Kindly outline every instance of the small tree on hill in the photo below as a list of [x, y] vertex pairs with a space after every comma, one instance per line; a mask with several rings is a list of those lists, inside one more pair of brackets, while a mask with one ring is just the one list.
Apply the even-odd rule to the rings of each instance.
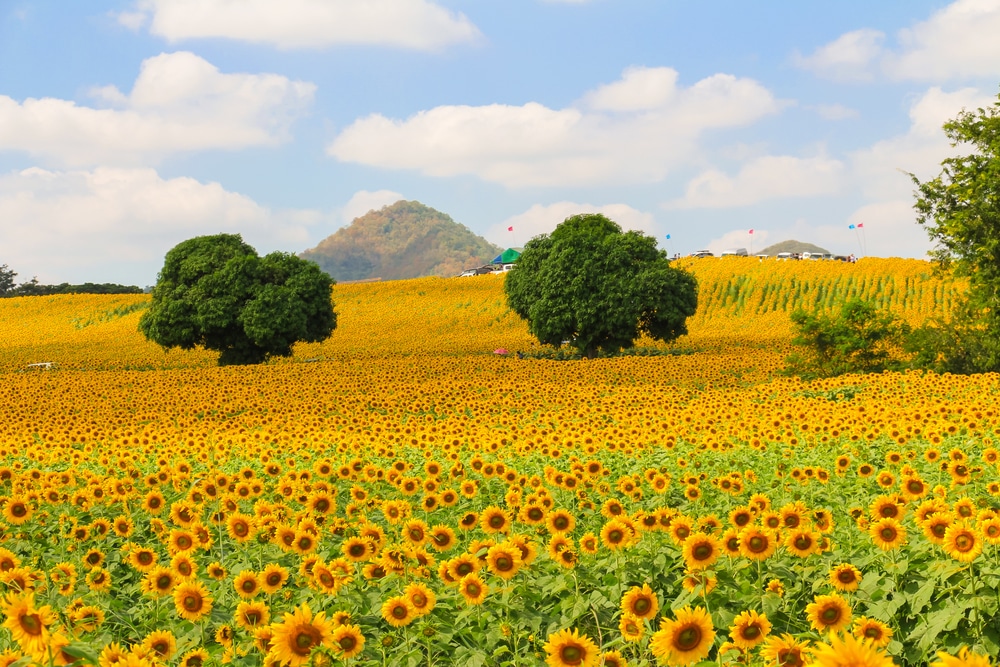
[[198, 345], [220, 352], [219, 365], [260, 363], [273, 356], [289, 356], [294, 342], [318, 342], [327, 339], [337, 325], [332, 300], [332, 279], [315, 264], [286, 253], [275, 252], [261, 257], [237, 235], [221, 234], [193, 238], [179, 244], [169, 251], [152, 293], [152, 304], [139, 321], [139, 329], [149, 339], [167, 348], [191, 349]]
[[0, 266], [0, 296], [6, 295], [14, 290], [15, 286], [15, 278], [18, 274], [4, 264]]
[[686, 319], [695, 313], [697, 305], [697, 286], [695, 278], [683, 270], [672, 267], [664, 252], [657, 249], [655, 239], [633, 231], [624, 233], [616, 223], [598, 213], [569, 217], [550, 234], [537, 237], [528, 242], [515, 267], [506, 277], [505, 290], [510, 308], [528, 322], [530, 331], [541, 343], [559, 346], [567, 339], [584, 357], [594, 357], [598, 351], [615, 352], [632, 346], [642, 332], [662, 341], [670, 341], [687, 332]]

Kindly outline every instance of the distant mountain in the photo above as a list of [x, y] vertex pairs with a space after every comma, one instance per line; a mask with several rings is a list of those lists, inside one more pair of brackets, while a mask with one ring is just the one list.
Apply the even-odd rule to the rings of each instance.
[[349, 281], [379, 278], [386, 280], [434, 276], [455, 276], [465, 269], [483, 265], [503, 251], [446, 215], [417, 201], [401, 201], [354, 219], [350, 225], [340, 229], [313, 248], [303, 252], [299, 257], [316, 262], [337, 281]]
[[787, 240], [767, 247], [755, 253], [756, 254], [776, 255], [783, 252], [792, 253], [805, 253], [803, 252], [829, 254], [830, 251], [810, 243], [801, 242], [794, 240]]

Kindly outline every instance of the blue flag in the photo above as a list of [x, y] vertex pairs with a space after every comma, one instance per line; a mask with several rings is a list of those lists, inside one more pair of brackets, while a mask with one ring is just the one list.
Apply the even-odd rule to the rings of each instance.
[[855, 229], [855, 225], [854, 224], [850, 224], [852, 225], [849, 225], [849, 229]]
[[669, 235], [668, 233], [665, 238], [669, 240], [671, 237], [670, 233]]

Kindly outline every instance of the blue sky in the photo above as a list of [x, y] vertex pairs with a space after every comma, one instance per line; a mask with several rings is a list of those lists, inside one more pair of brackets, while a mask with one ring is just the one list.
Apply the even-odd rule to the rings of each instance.
[[1000, 0], [837, 2], [679, 2], [668, 0], [129, 0], [0, 0], [0, 258], [25, 280], [153, 284], [167, 249], [192, 235], [238, 232], [261, 252], [307, 250], [358, 215], [405, 197], [431, 205], [499, 245], [520, 245], [577, 212], [601, 211], [622, 225], [656, 236], [670, 254], [765, 245], [792, 238], [851, 254], [924, 257], [930, 244], [913, 216], [910, 173], [932, 178], [951, 149], [939, 127], [959, 111], [996, 102], [1000, 73]]

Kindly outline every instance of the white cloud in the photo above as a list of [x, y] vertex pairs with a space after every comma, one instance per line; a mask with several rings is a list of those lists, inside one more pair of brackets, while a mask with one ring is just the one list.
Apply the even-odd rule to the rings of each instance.
[[821, 117], [827, 120], [841, 120], [857, 118], [860, 115], [858, 111], [840, 104], [822, 104], [813, 106], [807, 108], [815, 111]]
[[793, 62], [799, 67], [822, 77], [839, 81], [865, 81], [873, 78], [872, 63], [881, 55], [884, 33], [870, 29], [862, 29], [846, 33], [832, 42], [820, 47], [812, 54], [808, 56], [793, 54]]
[[895, 47], [886, 47], [883, 32], [867, 28], [846, 33], [807, 56], [793, 55], [793, 63], [824, 78], [840, 81], [869, 81], [881, 73], [890, 79], [938, 82], [979, 78], [995, 79], [1000, 73], [1000, 5], [996, 0], [956, 0], [951, 4], [936, 12], [926, 20], [898, 32]]
[[[522, 245], [535, 236], [550, 233], [567, 218], [577, 214], [592, 213], [602, 214], [619, 224], [625, 230], [636, 230], [650, 235], [654, 233], [655, 222], [652, 214], [643, 212], [625, 204], [613, 204], [597, 206], [566, 201], [562, 201], [546, 205], [537, 204], [522, 213], [513, 216], [491, 227], [485, 234], [486, 238], [501, 246]], [[513, 226], [513, 232], [507, 230]]]
[[266, 44], [282, 49], [321, 48], [342, 44], [388, 46], [419, 50], [437, 50], [450, 45], [478, 40], [480, 33], [474, 24], [462, 14], [453, 12], [429, 0], [315, 0], [240, 0], [145, 0], [136, 4], [135, 10], [119, 14], [119, 22], [134, 30], [148, 21], [150, 32], [171, 42], [201, 38], [221, 38]]
[[183, 239], [205, 234], [239, 233], [262, 254], [276, 249], [293, 250], [307, 246], [309, 227], [324, 218], [318, 211], [273, 211], [238, 193], [230, 192], [217, 183], [203, 183], [190, 178], [164, 179], [151, 169], [98, 168], [90, 171], [52, 171], [33, 168], [0, 176], [0, 245], [7, 254], [6, 260], [24, 281], [36, 274], [41, 282], [110, 282], [150, 284], [156, 279], [149, 266], [159, 267], [165, 252]]
[[911, 124], [906, 134], [880, 141], [865, 149], [854, 152], [850, 156], [853, 172], [866, 198], [877, 200], [893, 200], [910, 198], [914, 186], [905, 172], [915, 173], [921, 179], [933, 178], [940, 170], [940, 161], [956, 152], [942, 130], [942, 125], [964, 108], [972, 110], [989, 104], [993, 98], [974, 88], [965, 88], [952, 92], [946, 92], [934, 86], [912, 103], [909, 113]]
[[200, 57], [187, 52], [157, 55], [144, 61], [129, 95], [112, 86], [93, 88], [91, 96], [106, 108], [79, 106], [72, 101], [50, 98], [28, 99], [21, 103], [0, 94], [0, 150], [20, 150], [57, 165], [86, 166], [98, 164], [145, 165], [172, 153], [211, 149], [235, 149], [253, 146], [273, 146], [288, 140], [290, 124], [311, 105], [316, 85], [273, 74], [225, 74]]
[[388, 190], [369, 191], [362, 190], [355, 193], [347, 203], [340, 209], [340, 218], [345, 225], [373, 210], [378, 210], [385, 206], [395, 203], [405, 198], [399, 193]]
[[1000, 3], [995, 0], [958, 0], [932, 15], [929, 19], [899, 33], [899, 50], [888, 55], [883, 63], [884, 70], [891, 78], [927, 81], [938, 81], [979, 77], [996, 78], [1000, 73]]
[[730, 176], [721, 171], [713, 169], [704, 172], [689, 182], [683, 198], [664, 204], [670, 209], [713, 208], [727, 208], [750, 205], [766, 200], [797, 197], [813, 197], [834, 194], [843, 187], [845, 167], [840, 161], [823, 156], [808, 158], [800, 158], [792, 156], [764, 156], [752, 160], [743, 166], [736, 176]]
[[631, 67], [625, 70], [620, 80], [600, 87], [584, 96], [584, 103], [592, 109], [604, 111], [648, 111], [666, 106], [677, 91], [678, 72], [670, 68], [662, 67], [655, 68]]
[[442, 106], [420, 112], [403, 121], [376, 114], [353, 122], [328, 146], [327, 153], [340, 160], [384, 168], [416, 170], [438, 178], [472, 173], [482, 179], [512, 187], [657, 182], [673, 168], [697, 156], [699, 137], [708, 130], [744, 126], [779, 110], [783, 105], [756, 81], [720, 74], [708, 77], [685, 89], [676, 85], [676, 73], [663, 67], [652, 70], [629, 68], [620, 81], [585, 95], [579, 105], [561, 109], [552, 109], [533, 102], [522, 105]]

